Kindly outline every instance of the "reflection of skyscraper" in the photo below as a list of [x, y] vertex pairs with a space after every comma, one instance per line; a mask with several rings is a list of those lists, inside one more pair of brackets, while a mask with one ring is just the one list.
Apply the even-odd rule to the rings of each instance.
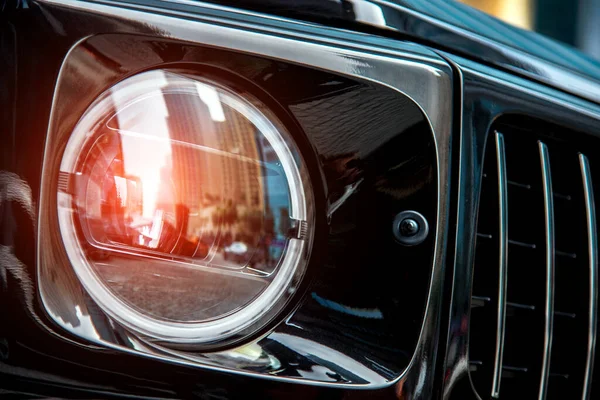
[[164, 97], [168, 112], [167, 122], [170, 138], [180, 143], [171, 143], [173, 182], [177, 191], [177, 202], [187, 205], [192, 211], [197, 210], [202, 206], [206, 194], [217, 196], [221, 195], [222, 182], [219, 166], [210, 161], [215, 157], [201, 148], [186, 146], [186, 143], [214, 148], [216, 147], [216, 135], [215, 124], [212, 119], [207, 106], [196, 95], [184, 93], [165, 93]]
[[[172, 140], [194, 144], [201, 144], [204, 136], [214, 130], [212, 121], [207, 108], [199, 98], [184, 94], [165, 94], [164, 98], [168, 111], [167, 124], [169, 128], [169, 135]], [[193, 148], [173, 143], [171, 147], [172, 157], [172, 176], [177, 192], [177, 202], [186, 204], [191, 208], [197, 208], [201, 205], [203, 196], [203, 188], [207, 183], [208, 178], [206, 170], [208, 166], [206, 156], [203, 152]]]
[[100, 141], [98, 152], [99, 156], [95, 164], [90, 164], [95, 167], [100, 164], [101, 168], [94, 168], [90, 174], [90, 182], [93, 184], [88, 183], [88, 187], [93, 187], [94, 183], [98, 185], [101, 191], [101, 216], [104, 222], [109, 226], [119, 229], [124, 229], [123, 222], [123, 218], [124, 208], [123, 199], [126, 199], [126, 191], [120, 191], [117, 185], [117, 179], [124, 175], [121, 144], [119, 136], [114, 134], [106, 134]]
[[[264, 200], [268, 207], [273, 213], [275, 227], [283, 227], [289, 224], [290, 203], [287, 179], [282, 168], [275, 166], [279, 159], [274, 149], [265, 137], [259, 137], [260, 144], [259, 147], [261, 153], [261, 157], [268, 165], [279, 172], [271, 171], [264, 177]], [[289, 230], [289, 228], [277, 229], [280, 234]]]
[[[206, 86], [198, 86], [198, 94], [191, 92], [162, 92], [168, 114], [166, 121], [172, 142], [170, 146], [170, 163], [173, 185], [177, 193], [175, 202], [186, 206], [189, 211], [186, 236], [200, 238], [204, 235], [222, 229], [215, 225], [215, 213], [227, 209], [226, 204], [232, 204], [237, 211], [244, 215], [251, 210], [262, 210], [265, 204], [262, 178], [264, 174], [259, 163], [262, 159], [256, 129], [245, 117], [221, 102], [216, 91]], [[240, 219], [229, 223], [229, 227], [239, 223]], [[236, 232], [238, 228], [234, 227], [232, 231]]]
[[141, 215], [143, 211], [143, 183], [139, 177], [128, 177], [126, 182], [127, 194], [126, 204], [125, 205], [128, 211], [128, 212], [132, 212], [138, 215]]
[[[233, 200], [234, 204], [261, 209], [264, 205], [261, 166], [257, 164], [239, 161], [235, 159], [223, 158], [221, 163], [223, 171], [224, 187], [226, 197]], [[224, 105], [225, 122], [218, 125], [218, 135], [220, 148], [228, 152], [238, 154], [253, 160], [262, 160], [256, 139], [256, 128], [249, 120], [236, 111]]]

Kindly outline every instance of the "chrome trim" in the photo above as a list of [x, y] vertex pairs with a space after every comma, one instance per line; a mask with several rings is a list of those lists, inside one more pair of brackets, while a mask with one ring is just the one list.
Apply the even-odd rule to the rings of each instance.
[[495, 132], [496, 157], [498, 173], [499, 229], [499, 276], [498, 299], [497, 327], [494, 364], [491, 398], [498, 398], [500, 394], [500, 388], [502, 371], [505, 334], [506, 306], [507, 276], [508, 242], [508, 207], [507, 190], [506, 163], [504, 137], [501, 133]]
[[[298, 33], [305, 23], [293, 27], [298, 31], [282, 29], [269, 31], [262, 25], [227, 20], [227, 24], [220, 24], [218, 18], [210, 17], [210, 23], [202, 22], [197, 14], [187, 14], [186, 18], [174, 17], [166, 12], [149, 9], [145, 11], [75, 0], [40, 0], [36, 3], [41, 7], [66, 8], [107, 16], [118, 22], [119, 33], [139, 34], [135, 27], [131, 27], [126, 23], [133, 20], [138, 25], [152, 28], [157, 36], [264, 56], [310, 66], [382, 85], [403, 94], [415, 102], [424, 113], [434, 135], [437, 164], [437, 187], [439, 196], [432, 272], [423, 322], [415, 351], [406, 370], [394, 380], [362, 384], [347, 384], [265, 375], [249, 370], [239, 370], [213, 362], [206, 356], [204, 368], [260, 378], [340, 388], [365, 388], [374, 389], [397, 385], [396, 389], [405, 399], [428, 399], [432, 397], [441, 322], [447, 234], [450, 197], [449, 173], [453, 99], [452, 70], [443, 58], [421, 46], [377, 37], [377, 43], [367, 41], [371, 36], [344, 31], [347, 39], [343, 42], [336, 39], [326, 40], [328, 35], [339, 34], [340, 30], [311, 26], [312, 31]], [[52, 311], [40, 283], [49, 280], [43, 267], [45, 260], [38, 239], [38, 282], [44, 307], [57, 324], [80, 337], [86, 337], [92, 342], [122, 351], [190, 366], [199, 366], [198, 362], [154, 351], [148, 345], [136, 343], [134, 347], [128, 348], [107, 340], [94, 331], [94, 326], [76, 328], [61, 320], [57, 313]], [[46, 221], [48, 211], [43, 206], [43, 199], [53, 195], [42, 183], [40, 197], [40, 221]], [[213, 353], [225, 357], [235, 356], [235, 350]], [[45, 227], [42, 222], [38, 226], [38, 238], [43, 237]], [[67, 55], [58, 75], [69, 65], [70, 59]], [[52, 134], [55, 117], [51, 117], [48, 138]], [[60, 81], [55, 93], [54, 104], [60, 85]], [[47, 177], [47, 171], [42, 170], [42, 176]], [[197, 8], [202, 11], [200, 1]], [[301, 35], [301, 41], [294, 38]], [[47, 139], [46, 150], [50, 144]]]
[[471, 75], [486, 82], [508, 88], [535, 98], [544, 101], [563, 107], [568, 110], [596, 119], [600, 119], [600, 107], [599, 105], [557, 90], [541, 84], [530, 81], [518, 76], [513, 75], [503, 71], [489, 67], [483, 64], [478, 64], [462, 57], [444, 52], [440, 52], [441, 55], [458, 66], [465, 75]]
[[[470, 330], [462, 331], [455, 336], [459, 339], [454, 342], [453, 332], [450, 328], [446, 343], [446, 349], [444, 370], [447, 374], [443, 391], [443, 399], [449, 398], [455, 383], [460, 380], [462, 374], [466, 374], [473, 392], [478, 400], [481, 400], [475, 389], [469, 373], [468, 339]], [[460, 101], [458, 105], [458, 119], [457, 128], [460, 133], [459, 142], [459, 154], [460, 158], [458, 180], [459, 196], [463, 191], [463, 185], [469, 181], [469, 175], [473, 170], [473, 166], [469, 163], [470, 159], [465, 154], [468, 138], [463, 134], [464, 126], [464, 77], [460, 66], [450, 59], [446, 58], [447, 62], [457, 71], [458, 81], [457, 83]], [[472, 297], [471, 275], [465, 277], [460, 275], [465, 285], [458, 286], [454, 278], [450, 302], [450, 314], [447, 326], [453, 326], [452, 316], [459, 314], [461, 319], [470, 316]], [[456, 240], [454, 244], [453, 275], [455, 277], [466, 261], [461, 257], [465, 254], [458, 251], [459, 243], [458, 238], [464, 237], [467, 229], [467, 224], [462, 222], [468, 217], [468, 208], [465, 201], [458, 201], [457, 206], [456, 224], [454, 233]], [[461, 312], [465, 303], [467, 304], [466, 313]], [[454, 347], [457, 351], [448, 351], [449, 347]]]
[[597, 240], [596, 217], [593, 187], [589, 162], [586, 156], [580, 153], [579, 160], [583, 183], [588, 241], [589, 273], [589, 287], [590, 295], [589, 300], [588, 331], [588, 349], [585, 367], [582, 399], [586, 400], [591, 398], [591, 392], [595, 353], [597, 326], [598, 292], [598, 258], [597, 251], [598, 245]]
[[540, 157], [544, 200], [545, 238], [546, 272], [546, 291], [545, 314], [544, 341], [544, 350], [542, 362], [542, 367], [538, 399], [542, 400], [546, 399], [548, 379], [550, 368], [553, 333], [554, 303], [554, 220], [553, 197], [549, 156], [547, 146], [542, 142], [538, 140], [538, 146]]

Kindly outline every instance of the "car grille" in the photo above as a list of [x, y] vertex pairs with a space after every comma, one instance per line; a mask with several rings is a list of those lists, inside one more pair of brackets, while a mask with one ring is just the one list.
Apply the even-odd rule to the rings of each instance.
[[471, 309], [469, 345], [470, 375], [474, 388], [481, 398], [590, 398], [595, 343], [597, 290], [596, 226], [592, 177], [598, 175], [593, 162], [599, 158], [591, 150], [599, 145], [591, 139], [542, 122], [514, 117], [495, 124], [488, 137], [484, 160], [479, 209]]

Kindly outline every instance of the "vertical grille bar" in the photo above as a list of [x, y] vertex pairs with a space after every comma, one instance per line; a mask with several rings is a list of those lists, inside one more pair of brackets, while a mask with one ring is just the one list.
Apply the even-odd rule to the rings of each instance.
[[499, 273], [497, 327], [492, 389], [491, 398], [498, 398], [500, 393], [500, 386], [502, 371], [505, 334], [506, 308], [507, 270], [508, 246], [508, 209], [507, 190], [506, 163], [504, 137], [501, 133], [496, 132], [495, 135], [498, 183], [499, 227]]
[[584, 381], [582, 399], [585, 400], [589, 399], [591, 395], [592, 377], [595, 353], [597, 323], [596, 319], [597, 311], [598, 290], [597, 286], [598, 268], [597, 250], [596, 223], [595, 207], [591, 174], [588, 160], [586, 156], [580, 153], [579, 158], [580, 165], [583, 183], [586, 214], [586, 221], [588, 241], [589, 281], [588, 342], [587, 355], [584, 374]]
[[538, 400], [544, 400], [546, 397], [550, 367], [553, 332], [554, 300], [554, 282], [555, 270], [554, 272], [555, 255], [554, 242], [555, 244], [553, 193], [552, 187], [549, 155], [547, 146], [542, 142], [538, 140], [538, 147], [540, 156], [544, 204], [546, 273], [545, 324], [544, 343], [539, 393]]

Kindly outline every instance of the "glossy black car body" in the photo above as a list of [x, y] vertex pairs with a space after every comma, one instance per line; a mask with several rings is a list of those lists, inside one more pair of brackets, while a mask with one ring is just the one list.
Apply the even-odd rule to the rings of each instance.
[[[128, 1], [120, 2], [3, 1], [1, 17], [0, 149], [0, 393], [11, 398], [63, 397], [82, 398], [346, 398], [476, 398], [468, 382], [468, 335], [477, 217], [483, 159], [488, 132], [500, 115], [525, 115], [595, 137], [600, 113], [600, 63], [537, 35], [517, 30], [457, 3], [406, 1], [241, 1], [224, 6], [190, 1]], [[203, 65], [208, 74], [225, 69], [234, 85], [249, 82], [265, 94], [264, 100], [297, 126], [313, 174], [323, 180], [315, 190], [320, 214], [310, 275], [284, 321], [276, 321], [258, 338], [272, 354], [281, 355], [282, 369], [265, 375], [239, 373], [223, 368], [206, 368], [149, 357], [85, 341], [61, 329], [48, 314], [39, 297], [39, 242], [53, 227], [49, 219], [40, 221], [41, 207], [50, 207], [42, 192], [44, 152], [49, 131], [68, 132], [95, 96], [128, 74], [161, 65], [178, 66], [191, 62]], [[314, 67], [299, 54], [277, 57], [247, 49], [235, 52], [208, 45], [176, 23], [177, 19], [294, 40], [333, 49], [348, 60], [362, 53], [381, 58], [411, 54], [413, 61], [437, 68], [448, 78], [450, 92], [438, 94], [449, 111], [434, 128], [446, 133], [436, 137], [427, 121], [427, 113], [367, 78], [370, 65], [357, 62], [356, 70], [337, 74]], [[323, 117], [344, 119], [357, 107], [390, 108], [374, 113], [345, 144], [296, 110], [322, 98], [333, 103]], [[396, 214], [404, 209], [420, 209], [437, 233], [418, 247], [400, 247], [393, 238], [390, 226]], [[330, 300], [363, 309], [376, 306], [384, 316], [376, 323], [327, 308]], [[377, 129], [399, 108], [418, 122], [396, 127], [392, 134]], [[360, 191], [329, 215], [326, 211], [357, 178], [364, 180]], [[296, 339], [319, 344], [326, 353], [306, 352]], [[351, 93], [364, 103], [341, 106], [334, 100]], [[67, 55], [89, 66], [74, 65], [61, 76]], [[375, 375], [371, 380], [357, 373], [355, 361]], [[374, 150], [367, 157], [356, 156], [367, 141]], [[148, 21], [136, 20], [136, 12], [148, 15]], [[93, 84], [79, 77], [94, 73]], [[122, 15], [101, 9], [122, 10]]]

